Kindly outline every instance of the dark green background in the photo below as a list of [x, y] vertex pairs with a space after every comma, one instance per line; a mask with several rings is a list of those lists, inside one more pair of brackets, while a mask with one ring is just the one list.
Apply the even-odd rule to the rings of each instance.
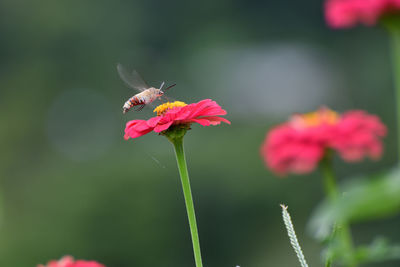
[[[26, 267], [69, 254], [78, 258], [95, 259], [111, 267], [146, 266], [194, 266], [189, 230], [179, 178], [172, 147], [165, 138], [152, 133], [136, 140], [123, 141], [123, 127], [129, 119], [152, 117], [151, 108], [122, 115], [122, 105], [134, 92], [123, 85], [116, 72], [118, 62], [137, 69], [151, 85], [159, 85], [161, 81], [178, 84], [167, 95], [189, 103], [210, 97], [227, 110], [232, 126], [204, 127], [195, 124], [185, 138], [186, 150], [205, 266], [299, 266], [281, 221], [280, 203], [287, 204], [310, 266], [320, 266], [320, 246], [306, 231], [307, 220], [323, 196], [320, 173], [279, 179], [265, 168], [259, 154], [260, 145], [270, 127], [285, 120], [292, 112], [308, 112], [324, 104], [339, 111], [360, 108], [380, 116], [389, 129], [383, 159], [378, 162], [365, 161], [359, 164], [345, 164], [336, 158], [335, 165], [341, 180], [353, 175], [383, 170], [394, 165], [396, 161], [393, 88], [387, 35], [383, 29], [361, 27], [342, 31], [329, 29], [324, 23], [322, 1], [153, 1], [52, 1], [1, 0], [0, 6], [0, 177], [3, 206], [0, 229], [0, 266]], [[369, 243], [376, 234], [384, 234], [394, 241], [400, 241], [400, 216], [355, 225], [354, 232], [356, 243]], [[374, 266], [398, 266], [398, 261]]]

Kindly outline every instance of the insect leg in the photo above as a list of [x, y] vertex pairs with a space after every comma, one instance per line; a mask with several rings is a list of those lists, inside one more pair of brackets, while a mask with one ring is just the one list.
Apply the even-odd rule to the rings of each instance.
[[140, 107], [135, 110], [136, 111], [141, 111], [145, 106], [145, 104], [142, 104]]
[[169, 102], [171, 102], [170, 98], [166, 97], [168, 96], [162, 95], [164, 96], [159, 97], [161, 101], [161, 97], [163, 97]]

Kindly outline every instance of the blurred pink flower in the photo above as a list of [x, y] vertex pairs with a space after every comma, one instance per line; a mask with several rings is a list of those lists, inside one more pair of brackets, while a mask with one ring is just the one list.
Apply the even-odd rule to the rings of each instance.
[[124, 138], [126, 139], [139, 137], [153, 131], [157, 133], [163, 132], [173, 125], [189, 125], [192, 123], [198, 123], [204, 126], [217, 125], [223, 122], [230, 124], [228, 120], [219, 116], [226, 114], [226, 111], [221, 108], [216, 102], [208, 98], [197, 103], [186, 105], [185, 103], [178, 101], [171, 103], [168, 102], [157, 107], [153, 112], [157, 112], [157, 116], [149, 119], [150, 120], [135, 120], [129, 121], [126, 125]]
[[310, 113], [293, 115], [289, 121], [275, 127], [268, 133], [264, 142], [261, 148], [261, 153], [267, 166], [277, 173], [283, 175], [289, 172], [300, 174], [308, 173], [314, 170], [325, 155], [327, 149], [337, 150], [340, 156], [347, 161], [354, 161], [361, 160], [364, 156], [368, 156], [374, 159], [380, 158], [382, 151], [382, 144], [380, 138], [386, 135], [386, 128], [376, 116], [370, 115], [363, 111], [351, 111], [341, 116], [337, 113], [327, 108], [320, 108], [318, 111]]
[[373, 159], [377, 159], [381, 156], [383, 148], [380, 138], [385, 136], [387, 131], [385, 127], [377, 116], [368, 114], [364, 111], [359, 110], [357, 111], [350, 111], [342, 115], [340, 122], [337, 126], [337, 133], [332, 141], [332, 147], [338, 151], [342, 158], [348, 161], [357, 161], [362, 159], [363, 157], [368, 156]]
[[319, 161], [323, 158], [327, 144], [332, 138], [333, 130], [339, 118], [338, 114], [326, 108], [322, 108], [313, 113], [303, 114], [294, 114], [289, 121], [273, 128], [268, 134], [261, 148], [261, 153], [264, 158], [266, 165], [279, 174], [285, 174], [288, 172], [298, 173], [298, 174], [310, 172], [315, 168]]
[[70, 256], [64, 256], [64, 257], [57, 261], [54, 260], [47, 263], [47, 265], [43, 265], [39, 264], [38, 267], [105, 267], [105, 266], [101, 264], [94, 261], [90, 261], [80, 260], [74, 261], [74, 258]]
[[327, 22], [331, 27], [336, 28], [345, 28], [354, 26], [358, 23], [362, 23], [369, 26], [377, 23], [377, 22], [383, 15], [392, 13], [399, 12], [400, 8], [400, 0], [326, 0], [325, 5], [325, 15]]

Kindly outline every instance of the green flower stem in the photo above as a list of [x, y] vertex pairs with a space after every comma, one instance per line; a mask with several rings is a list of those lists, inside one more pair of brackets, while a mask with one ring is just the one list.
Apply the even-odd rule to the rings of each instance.
[[395, 87], [396, 110], [397, 133], [397, 141], [398, 159], [400, 162], [400, 29], [394, 27], [390, 29], [391, 35], [391, 44], [393, 67], [393, 71]]
[[330, 157], [327, 157], [322, 160], [321, 165], [321, 170], [323, 175], [324, 181], [324, 186], [325, 192], [331, 200], [336, 200], [339, 195], [338, 189], [337, 188], [336, 181], [332, 166], [331, 165], [331, 161]]
[[398, 160], [400, 163], [400, 17], [397, 15], [389, 15], [382, 18], [380, 22], [386, 28], [389, 33], [390, 37], [390, 43], [392, 64], [394, 81], [395, 91], [396, 118], [397, 130], [397, 148]]
[[202, 261], [200, 247], [198, 232], [193, 201], [191, 191], [189, 178], [186, 161], [184, 152], [183, 141], [183, 136], [179, 138], [170, 139], [174, 146], [177, 163], [181, 179], [188, 217], [189, 222], [192, 241], [196, 267], [202, 267]]
[[325, 264], [325, 267], [331, 267], [332, 266], [332, 262], [331, 259], [328, 259]]
[[[340, 221], [342, 222], [337, 222], [337, 234], [341, 244], [342, 249], [346, 252], [346, 261], [349, 267], [356, 267], [357, 263], [354, 259], [355, 251], [349, 224], [344, 221]], [[331, 201], [337, 200], [340, 196], [340, 194], [337, 187], [335, 175], [333, 171], [332, 165], [332, 161], [330, 156], [326, 156], [322, 161], [320, 165], [321, 169], [324, 179], [324, 186], [325, 192]], [[326, 266], [330, 266], [330, 264]]]

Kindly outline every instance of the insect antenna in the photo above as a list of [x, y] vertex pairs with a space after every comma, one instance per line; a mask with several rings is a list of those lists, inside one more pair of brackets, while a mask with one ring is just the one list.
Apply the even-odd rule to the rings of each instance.
[[175, 86], [176, 86], [176, 84], [172, 84], [174, 85], [171, 85], [164, 90], [165, 91], [166, 91]]
[[[175, 84], [168, 86], [165, 90], [164, 88], [164, 92], [175, 86], [177, 84]], [[170, 98], [168, 98], [165, 94], [161, 97], [164, 97], [168, 102], [172, 102]]]
[[164, 81], [163, 81], [160, 86], [159, 90], [161, 90], [165, 83]]

